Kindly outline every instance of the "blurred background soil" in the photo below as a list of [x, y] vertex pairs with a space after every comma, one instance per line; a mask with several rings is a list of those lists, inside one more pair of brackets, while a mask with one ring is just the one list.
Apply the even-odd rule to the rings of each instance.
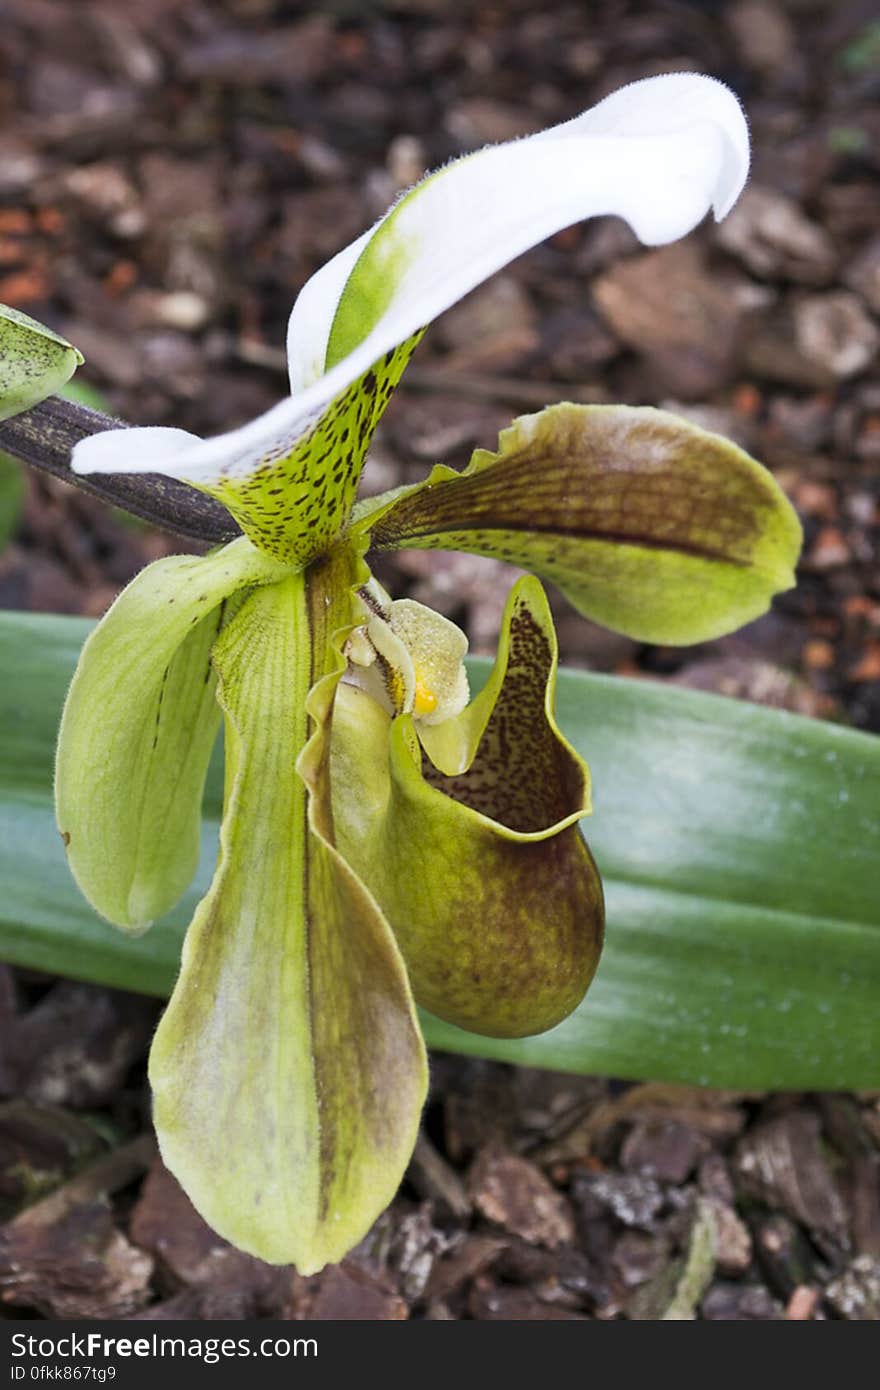
[[[561, 232], [448, 312], [429, 332], [380, 426], [364, 481], [372, 492], [417, 479], [437, 460], [460, 466], [514, 417], [560, 399], [662, 405], [732, 437], [770, 466], [798, 509], [807, 535], [798, 585], [763, 618], [728, 639], [688, 649], [655, 648], [601, 631], [554, 599], [563, 661], [576, 666], [680, 683], [880, 731], [880, 179], [880, 26], [872, 0], [557, 3], [419, 0], [313, 5], [257, 0], [3, 0], [0, 34], [0, 297], [63, 331], [86, 355], [80, 375], [125, 420], [217, 433], [272, 405], [286, 389], [283, 335], [293, 297], [309, 275], [381, 214], [398, 191], [453, 154], [564, 120], [629, 80], [665, 71], [704, 70], [730, 83], [748, 109], [755, 153], [752, 179], [733, 215], [676, 246], [646, 251], [619, 220], [602, 219]], [[438, 1055], [423, 1138], [400, 1197], [344, 1266], [307, 1280], [239, 1254], [208, 1231], [154, 1155], [143, 1064], [158, 1005], [136, 997], [7, 970], [0, 984], [0, 1306], [11, 1316], [567, 1319], [680, 1316], [726, 1319], [880, 1318], [880, 1108], [876, 1097], [733, 1094], [547, 1075]], [[182, 548], [71, 489], [0, 467], [0, 607], [98, 615], [145, 562]], [[444, 611], [468, 630], [473, 651], [491, 653], [512, 570], [465, 555], [411, 553], [382, 560], [383, 583]], [[710, 1222], [718, 1254], [705, 1257]]]

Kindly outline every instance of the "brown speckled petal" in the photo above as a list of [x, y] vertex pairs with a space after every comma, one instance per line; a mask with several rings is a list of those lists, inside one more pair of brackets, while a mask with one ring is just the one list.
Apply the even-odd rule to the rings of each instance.
[[792, 586], [802, 534], [796, 515], [772, 475], [733, 443], [665, 411], [624, 406], [585, 406], [563, 403], [517, 420], [501, 434], [497, 454], [478, 449], [463, 474], [440, 465], [425, 482], [384, 503], [378, 498], [365, 505], [359, 524], [371, 531], [374, 547], [462, 550], [507, 560], [557, 584], [580, 613], [640, 640], [677, 644], [706, 640], [730, 631], [765, 612], [774, 594]]
[[252, 472], [242, 476], [234, 474], [198, 485], [225, 505], [255, 545], [284, 562], [302, 564], [325, 551], [346, 524], [353, 505], [362, 468], [373, 433], [421, 335], [417, 335], [381, 358], [367, 373], [346, 388], [328, 405], [308, 433], [288, 444], [283, 440], [258, 460]]

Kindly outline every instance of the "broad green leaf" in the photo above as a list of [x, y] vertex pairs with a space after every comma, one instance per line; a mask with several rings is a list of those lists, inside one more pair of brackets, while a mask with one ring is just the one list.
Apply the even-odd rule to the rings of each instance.
[[77, 349], [59, 335], [21, 311], [4, 305], [0, 305], [0, 422], [32, 407], [60, 388], [71, 376], [83, 359]]
[[363, 1235], [395, 1194], [414, 1143], [426, 1087], [424, 1052], [404, 968], [387, 923], [360, 882], [307, 817], [307, 790], [294, 765], [307, 736], [306, 699], [312, 679], [312, 650], [305, 578], [296, 575], [253, 592], [224, 630], [214, 648], [219, 700], [226, 714], [227, 799], [217, 871], [186, 935], [181, 972], [154, 1041], [150, 1062], [155, 1122], [163, 1157], [208, 1223], [236, 1245], [274, 1263], [292, 1262], [305, 1274], [341, 1258]]
[[469, 708], [447, 723], [420, 729], [425, 756], [410, 715], [393, 720], [375, 700], [352, 686], [340, 685], [333, 717], [332, 756], [333, 820], [340, 851], [376, 897], [394, 931], [406, 961], [416, 1001], [436, 1014], [478, 1032], [506, 1038], [538, 1033], [555, 1025], [581, 1001], [595, 971], [602, 943], [603, 907], [599, 876], [576, 822], [589, 810], [589, 771], [559, 733], [552, 714], [557, 649], [550, 613], [539, 582], [528, 575], [512, 591], [505, 614], [497, 662], [489, 683]]
[[479, 449], [462, 475], [439, 465], [425, 483], [403, 490], [386, 504], [379, 498], [365, 505], [359, 521], [378, 548], [421, 548], [471, 551], [520, 565], [557, 584], [580, 612], [608, 627], [645, 641], [684, 645], [722, 635], [764, 613], [774, 594], [792, 586], [802, 536], [796, 515], [772, 475], [731, 442], [674, 415], [649, 408], [560, 404], [515, 421], [500, 437], [498, 454]]
[[21, 516], [26, 492], [25, 481], [21, 466], [16, 459], [5, 453], [0, 453], [0, 553], [4, 549], [15, 533]]
[[224, 602], [241, 590], [272, 577], [276, 568], [244, 538], [206, 557], [172, 556], [155, 562], [140, 573], [122, 593], [86, 642], [66, 700], [59, 738], [55, 780], [57, 820], [72, 872], [84, 894], [99, 912], [125, 931], [140, 931], [173, 906], [196, 872], [200, 847], [200, 809], [207, 766], [220, 724], [209, 656], [224, 617]]
[[[880, 740], [842, 727], [699, 693], [563, 670], [557, 680], [558, 723], [591, 766], [594, 806], [589, 839], [607, 889], [607, 935], [602, 961], [584, 1004], [553, 1032], [516, 1042], [480, 1038], [423, 1016], [428, 1044], [532, 1065], [613, 1075], [749, 1088], [855, 1088], [879, 1086], [878, 1021], [880, 1006]], [[196, 884], [176, 911], [137, 941], [115, 934], [89, 910], [70, 878], [53, 822], [50, 788], [56, 729], [65, 690], [89, 626], [85, 620], [10, 614], [0, 620], [0, 952], [9, 961], [154, 994], [168, 994], [175, 978], [183, 928], [208, 884], [215, 855], [221, 781], [217, 766], [209, 777], [204, 854]], [[486, 678], [487, 663], [471, 662], [472, 685]]]

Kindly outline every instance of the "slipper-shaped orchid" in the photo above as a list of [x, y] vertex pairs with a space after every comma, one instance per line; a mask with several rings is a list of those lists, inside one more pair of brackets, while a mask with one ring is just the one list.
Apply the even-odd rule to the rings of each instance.
[[408, 600], [392, 601], [369, 576], [368, 550], [433, 546], [501, 557], [556, 583], [583, 614], [642, 639], [683, 644], [726, 632], [765, 610], [774, 592], [790, 586], [800, 529], [772, 476], [732, 444], [658, 410], [561, 404], [519, 419], [460, 474], [439, 465], [424, 483], [354, 505], [358, 479], [372, 433], [426, 323], [508, 261], [561, 228], [594, 214], [620, 214], [648, 245], [685, 235], [711, 210], [723, 217], [742, 189], [748, 162], [746, 125], [734, 96], [710, 79], [682, 74], [633, 84], [562, 127], [465, 157], [428, 177], [303, 288], [289, 320], [290, 398], [247, 426], [206, 442], [171, 428], [101, 433], [76, 447], [76, 472], [162, 471], [222, 500], [246, 534], [205, 558], [173, 557], [150, 566], [126, 589], [87, 642], [65, 706], [57, 763], [57, 814], [74, 877], [98, 911], [127, 932], [140, 932], [175, 903], [198, 864], [202, 786], [221, 719], [225, 722], [226, 787], [218, 865], [186, 936], [180, 977], [153, 1044], [150, 1068], [161, 1153], [207, 1221], [234, 1243], [266, 1259], [312, 1271], [345, 1255], [392, 1198], [414, 1145], [427, 1071], [414, 1001], [468, 1029], [512, 1037], [553, 1027], [581, 1001], [597, 965], [604, 927], [601, 882], [578, 825], [589, 809], [589, 772], [553, 722], [556, 641], [542, 586], [529, 575], [512, 589], [491, 679], [468, 705], [464, 637], [452, 624]]

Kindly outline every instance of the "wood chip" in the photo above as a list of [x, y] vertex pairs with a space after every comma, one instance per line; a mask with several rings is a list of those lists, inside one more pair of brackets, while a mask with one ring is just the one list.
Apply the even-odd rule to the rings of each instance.
[[289, 1298], [290, 1270], [268, 1264], [235, 1248], [212, 1230], [196, 1211], [176, 1180], [157, 1157], [150, 1171], [130, 1220], [130, 1238], [157, 1261], [164, 1284], [168, 1290], [182, 1285], [202, 1289], [221, 1317], [242, 1318], [278, 1314]]
[[830, 1239], [839, 1247], [846, 1248], [849, 1243], [847, 1215], [821, 1144], [819, 1119], [815, 1113], [807, 1110], [794, 1110], [770, 1120], [749, 1133], [741, 1142], [737, 1150], [736, 1168], [745, 1191], [770, 1205], [779, 1207], [816, 1236]]
[[298, 1320], [406, 1320], [410, 1316], [407, 1303], [378, 1277], [346, 1260], [342, 1265], [330, 1266], [319, 1274], [306, 1279], [296, 1276], [294, 1280], [294, 1295], [286, 1316]]
[[486, 1219], [530, 1243], [553, 1249], [574, 1239], [574, 1222], [570, 1207], [563, 1196], [552, 1186], [538, 1167], [529, 1161], [491, 1145], [479, 1154], [469, 1174], [469, 1189], [476, 1207]]
[[797, 1287], [793, 1292], [786, 1307], [785, 1317], [789, 1320], [812, 1320], [818, 1306], [820, 1295], [818, 1290], [809, 1286], [803, 1285]]
[[445, 1299], [473, 1277], [488, 1269], [506, 1248], [506, 1242], [502, 1239], [487, 1235], [475, 1234], [466, 1236], [462, 1242], [436, 1261], [425, 1288], [425, 1297], [431, 1300]]

